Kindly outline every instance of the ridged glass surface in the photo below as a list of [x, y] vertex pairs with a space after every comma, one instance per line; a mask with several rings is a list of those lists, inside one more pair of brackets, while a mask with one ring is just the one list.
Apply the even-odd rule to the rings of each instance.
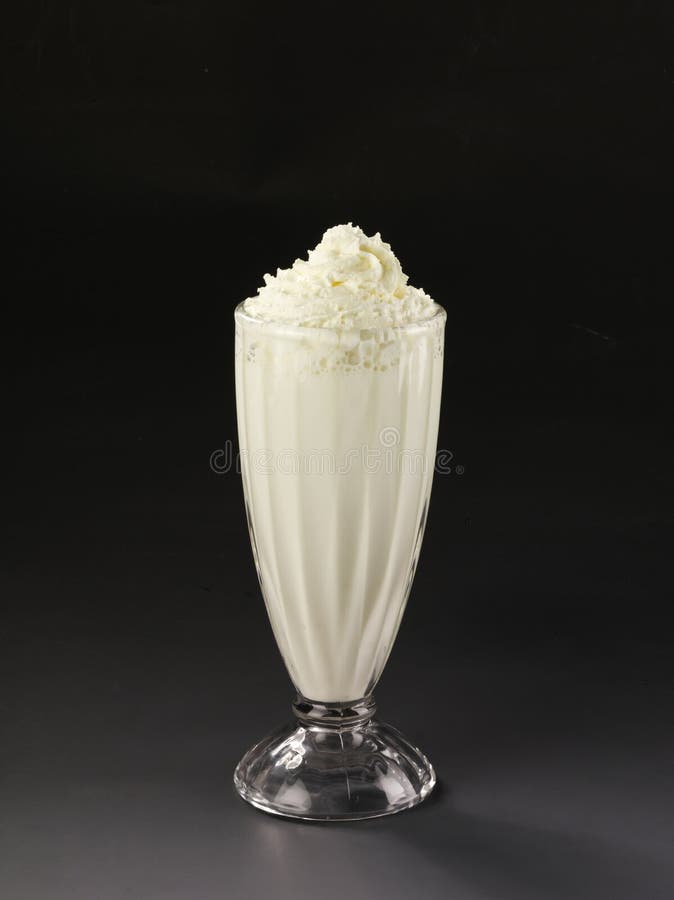
[[366, 696], [377, 681], [392, 647], [412, 581], [425, 525], [434, 468], [441, 387], [443, 312], [425, 324], [376, 335], [355, 336], [343, 347], [334, 332], [261, 325], [237, 311], [236, 360], [237, 403], [244, 495], [258, 572], [272, 628], [292, 680], [302, 695], [323, 702], [344, 702]]
[[[348, 333], [264, 323], [245, 315], [240, 306], [236, 312], [236, 397], [244, 495], [253, 552], [267, 611], [279, 649], [300, 697], [315, 705], [347, 705], [370, 695], [391, 651], [410, 590], [423, 538], [434, 471], [442, 377], [442, 354], [445, 313], [439, 306], [432, 319], [402, 328]], [[314, 818], [353, 817], [396, 811], [422, 799], [435, 782], [430, 763], [390, 727], [369, 720], [346, 732], [343, 724], [323, 738], [315, 726], [291, 726], [251, 750], [237, 769], [237, 789], [253, 804], [272, 812], [287, 778], [271, 761], [278, 741], [300, 742], [306, 750], [292, 776], [306, 786], [313, 802], [303, 817]], [[401, 761], [393, 780], [405, 785], [401, 802], [384, 802], [386, 778], [377, 782], [376, 773], [395, 763], [396, 753]], [[354, 785], [355, 772], [369, 773], [361, 786], [359, 808], [334, 802], [334, 796]], [[321, 770], [333, 798], [324, 810], [317, 804]], [[343, 735], [342, 762], [336, 763], [334, 735]]]
[[395, 813], [416, 805], [428, 796], [435, 784], [435, 773], [427, 758], [396, 729], [368, 718], [355, 724], [345, 725], [302, 717], [272, 733], [248, 752], [238, 765], [234, 776], [235, 786], [243, 798], [262, 811], [293, 818], [324, 820], [351, 820], [376, 817]]

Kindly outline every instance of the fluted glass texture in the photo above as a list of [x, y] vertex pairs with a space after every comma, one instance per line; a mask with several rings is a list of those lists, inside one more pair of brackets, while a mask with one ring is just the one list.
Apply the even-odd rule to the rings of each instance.
[[435, 461], [442, 376], [445, 312], [438, 306], [432, 319], [383, 331], [342, 332], [261, 322], [247, 315], [240, 305], [236, 311], [236, 397], [244, 495], [254, 557], [270, 622], [291, 679], [302, 696], [320, 702], [350, 702], [369, 695], [380, 676], [394, 642], [413, 579], [427, 515]]

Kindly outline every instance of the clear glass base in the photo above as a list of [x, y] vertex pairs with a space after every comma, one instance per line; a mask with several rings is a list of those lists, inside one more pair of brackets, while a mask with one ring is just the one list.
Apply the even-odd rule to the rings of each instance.
[[325, 705], [298, 697], [293, 707], [297, 720], [271, 733], [247, 752], [234, 772], [235, 787], [242, 798], [257, 808], [272, 814], [307, 820], [358, 820], [392, 814], [417, 805], [429, 795], [436, 782], [434, 770], [428, 759], [397, 730], [372, 718], [376, 708], [371, 696], [352, 704]]

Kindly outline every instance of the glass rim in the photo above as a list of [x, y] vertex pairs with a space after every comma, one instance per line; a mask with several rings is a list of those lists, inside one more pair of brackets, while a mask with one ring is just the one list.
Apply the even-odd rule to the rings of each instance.
[[447, 318], [447, 311], [438, 303], [433, 300], [434, 310], [431, 316], [414, 320], [409, 323], [385, 325], [370, 327], [341, 328], [333, 326], [309, 325], [302, 325], [275, 319], [262, 319], [248, 313], [244, 308], [246, 300], [238, 303], [233, 311], [235, 320], [266, 331], [284, 333], [291, 335], [306, 336], [313, 334], [325, 336], [329, 334], [349, 334], [365, 332], [372, 335], [385, 334], [407, 334], [426, 331], [438, 326], [440, 320], [444, 323]]

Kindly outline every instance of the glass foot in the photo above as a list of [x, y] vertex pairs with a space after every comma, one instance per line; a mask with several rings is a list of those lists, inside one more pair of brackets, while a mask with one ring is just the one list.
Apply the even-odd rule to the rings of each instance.
[[257, 808], [272, 814], [308, 820], [356, 820], [392, 814], [416, 805], [430, 794], [436, 782], [434, 770], [427, 758], [393, 727], [374, 720], [375, 704], [369, 696], [358, 703], [326, 705], [298, 698], [293, 707], [297, 720], [273, 732], [246, 753], [234, 772], [234, 784], [242, 798]]

